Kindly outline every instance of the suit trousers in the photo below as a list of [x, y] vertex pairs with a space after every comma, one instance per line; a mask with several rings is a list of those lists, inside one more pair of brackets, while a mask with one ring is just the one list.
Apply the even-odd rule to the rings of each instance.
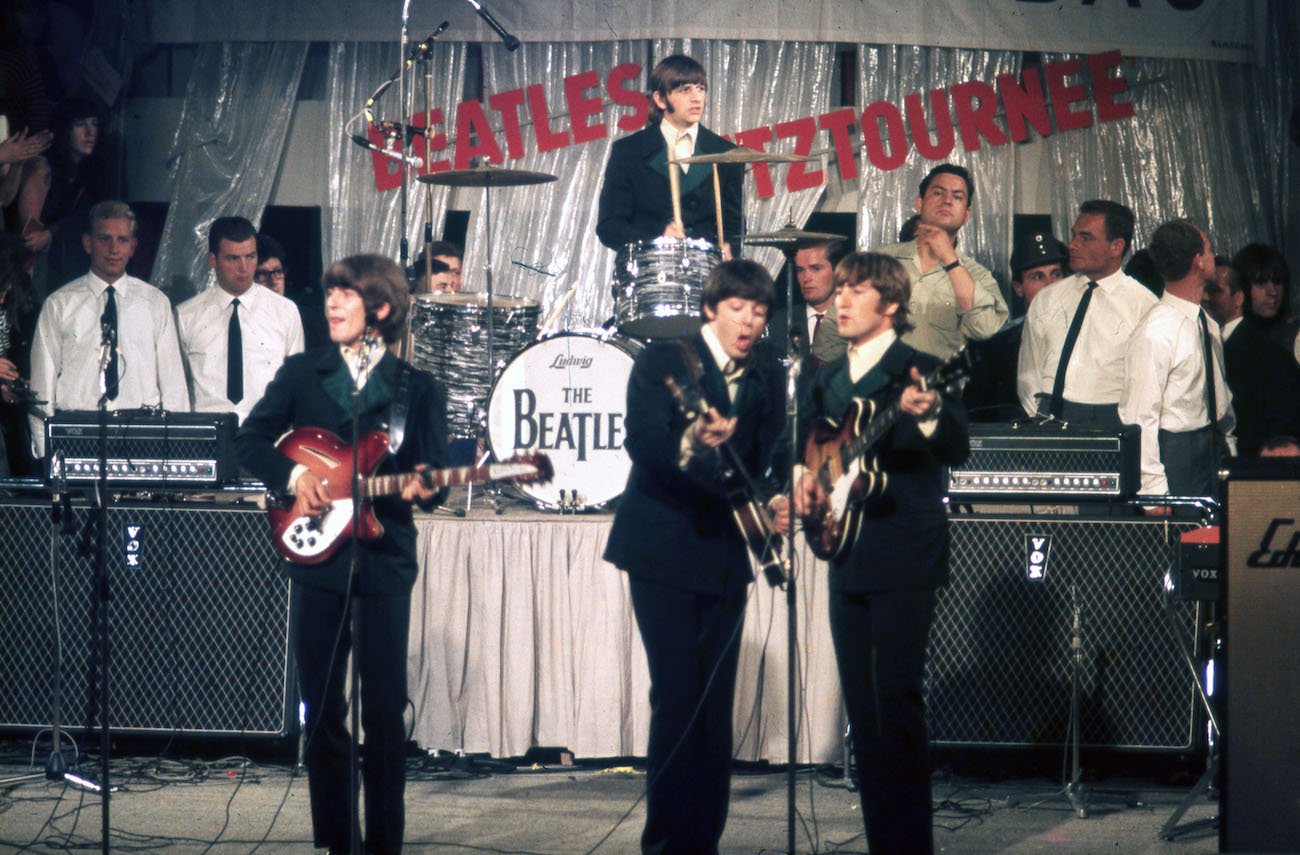
[[[302, 698], [306, 707], [306, 752], [314, 843], [350, 852], [350, 814], [349, 735], [345, 694], [349, 677], [348, 658], [353, 642], [345, 595], [294, 583], [292, 600], [295, 619], [294, 649]], [[404, 829], [406, 667], [410, 598], [408, 594], [353, 596], [352, 602], [359, 615], [356, 649], [360, 673], [361, 719], [365, 740], [361, 753], [365, 802], [365, 852], [387, 854], [401, 852]]]
[[647, 817], [641, 840], [643, 853], [657, 855], [706, 855], [716, 853], [729, 809], [733, 702], [738, 661], [740, 630], [744, 619], [747, 584], [733, 578], [723, 596], [709, 596], [630, 576], [631, 601], [646, 652], [651, 683], [651, 716], [647, 754]]
[[857, 593], [831, 592], [830, 623], [844, 698], [847, 707], [866, 831], [871, 855], [929, 855], [933, 850], [930, 766], [923, 696], [923, 676], [929, 632], [935, 605], [935, 591], [927, 589]]

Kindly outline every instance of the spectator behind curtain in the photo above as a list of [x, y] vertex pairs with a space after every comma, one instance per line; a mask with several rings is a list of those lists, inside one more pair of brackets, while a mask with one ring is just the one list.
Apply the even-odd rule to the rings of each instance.
[[25, 477], [39, 475], [35, 462], [29, 452], [27, 409], [22, 399], [13, 392], [10, 382], [17, 377], [25, 378], [29, 375], [32, 332], [35, 325], [35, 313], [31, 298], [29, 277], [22, 267], [26, 253], [21, 240], [15, 235], [0, 234], [0, 477]]

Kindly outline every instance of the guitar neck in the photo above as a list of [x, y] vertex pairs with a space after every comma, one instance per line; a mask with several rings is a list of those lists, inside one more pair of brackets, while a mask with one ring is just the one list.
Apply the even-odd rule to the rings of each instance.
[[369, 477], [362, 480], [362, 496], [367, 499], [401, 493], [403, 486], [413, 478], [421, 478], [427, 487], [437, 488], [483, 482], [489, 480], [502, 478], [514, 473], [510, 470], [527, 471], [527, 467], [513, 467], [506, 464], [477, 467], [469, 466], [443, 469], [427, 470]]

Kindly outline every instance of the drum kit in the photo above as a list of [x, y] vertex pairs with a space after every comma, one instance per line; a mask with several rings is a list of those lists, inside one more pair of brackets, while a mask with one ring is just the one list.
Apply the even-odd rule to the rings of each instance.
[[[540, 307], [537, 302], [492, 292], [491, 258], [485, 266], [486, 293], [422, 294], [414, 299], [411, 314], [411, 362], [437, 376], [447, 390], [449, 427], [457, 439], [484, 440], [485, 449], [502, 459], [527, 448], [542, 450], [550, 456], [557, 476], [551, 483], [514, 486], [539, 509], [566, 512], [605, 510], [622, 492], [632, 464], [623, 449], [626, 388], [634, 359], [647, 340], [687, 336], [699, 329], [703, 286], [710, 272], [723, 260], [719, 247], [707, 240], [662, 238], [629, 244], [617, 253], [613, 277], [615, 331], [569, 331], [538, 337]], [[419, 175], [423, 184], [485, 189], [485, 245], [491, 249], [491, 189], [556, 181], [555, 175], [489, 166]], [[739, 146], [724, 153], [679, 158], [679, 163], [719, 165], [803, 161], [808, 157], [761, 152]], [[742, 239], [745, 245], [779, 247], [791, 253], [798, 242], [841, 237], [788, 227], [775, 232], [749, 234]]]

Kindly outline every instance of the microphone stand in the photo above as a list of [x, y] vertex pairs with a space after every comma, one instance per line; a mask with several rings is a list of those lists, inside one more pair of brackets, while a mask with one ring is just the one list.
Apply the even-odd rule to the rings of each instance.
[[787, 257], [786, 296], [787, 317], [785, 366], [786, 370], [786, 428], [789, 444], [787, 501], [790, 513], [790, 527], [786, 540], [788, 578], [786, 586], [787, 634], [787, 830], [787, 852], [795, 854], [796, 806], [796, 779], [798, 706], [796, 697], [798, 689], [797, 670], [798, 655], [797, 630], [798, 610], [796, 596], [798, 574], [796, 570], [794, 544], [794, 499], [796, 466], [802, 460], [798, 443], [798, 384], [802, 366], [798, 346], [801, 329], [796, 327], [793, 266], [794, 244], [782, 250]]
[[116, 332], [111, 324], [103, 322], [99, 372], [101, 394], [98, 401], [99, 424], [98, 447], [98, 470], [96, 484], [96, 543], [95, 556], [96, 626], [99, 642], [99, 708], [101, 728], [100, 763], [100, 775], [102, 852], [106, 855], [110, 852], [110, 795], [112, 788], [110, 782], [110, 659], [109, 614], [110, 584], [107, 563], [108, 486], [107, 481], [108, 453], [107, 443], [108, 429], [108, 368], [117, 345]]
[[359, 652], [361, 625], [359, 603], [354, 590], [360, 567], [360, 541], [359, 537], [362, 499], [359, 453], [361, 379], [365, 378], [374, 345], [373, 332], [368, 322], [358, 350], [358, 367], [350, 393], [350, 407], [352, 438], [351, 484], [352, 506], [351, 510], [353, 535], [349, 545], [349, 572], [345, 600], [348, 604], [351, 636], [349, 670], [350, 713], [349, 768], [349, 820], [351, 852], [362, 853], [359, 807], [359, 775], [360, 693]]

